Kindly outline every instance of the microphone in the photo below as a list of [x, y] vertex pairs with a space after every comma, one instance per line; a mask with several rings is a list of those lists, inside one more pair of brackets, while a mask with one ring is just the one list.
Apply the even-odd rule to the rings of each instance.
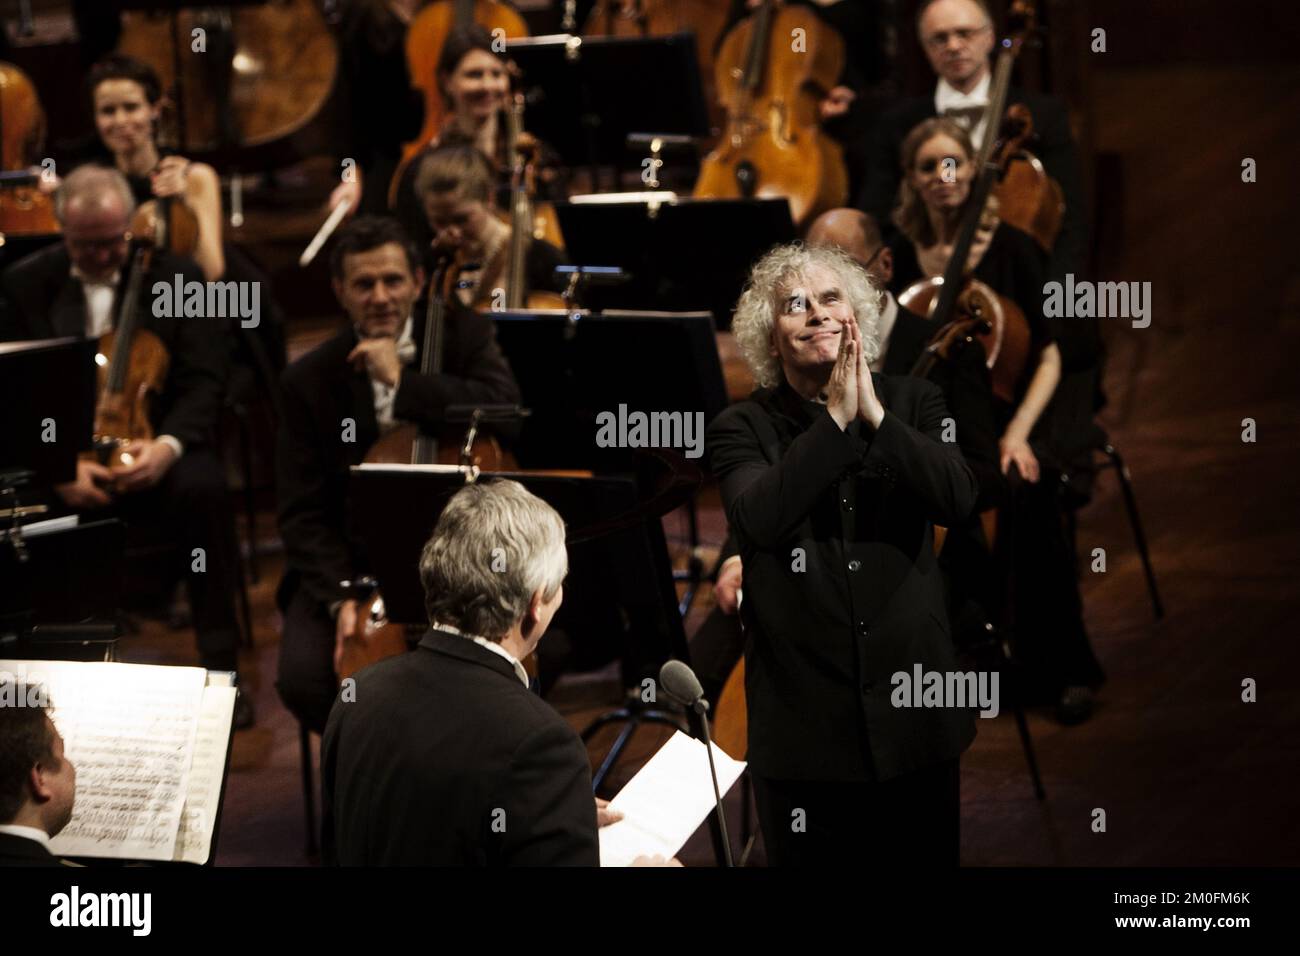
[[666, 692], [696, 712], [703, 714], [710, 706], [704, 697], [702, 685], [690, 667], [684, 663], [675, 659], [667, 661], [660, 669], [660, 682]]
[[673, 659], [662, 665], [658, 679], [665, 692], [680, 701], [699, 716], [703, 730], [703, 736], [707, 754], [715, 797], [715, 806], [724, 850], [725, 866], [734, 867], [731, 845], [718, 783], [707, 714], [709, 703], [705, 700], [702, 685], [692, 669], [683, 662]]

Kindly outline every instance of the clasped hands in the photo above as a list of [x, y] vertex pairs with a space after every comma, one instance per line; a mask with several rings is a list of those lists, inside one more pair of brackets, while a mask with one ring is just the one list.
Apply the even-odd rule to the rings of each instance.
[[842, 431], [857, 417], [868, 423], [874, 428], [879, 428], [886, 411], [876, 394], [863, 349], [860, 330], [856, 321], [842, 323], [839, 352], [826, 390], [826, 406]]

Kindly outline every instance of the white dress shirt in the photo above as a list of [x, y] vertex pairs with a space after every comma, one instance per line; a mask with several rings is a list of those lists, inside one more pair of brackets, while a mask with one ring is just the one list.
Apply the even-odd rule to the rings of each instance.
[[[986, 70], [984, 77], [969, 93], [963, 94], [950, 85], [945, 79], [939, 79], [935, 94], [935, 108], [938, 115], [943, 116], [950, 111], [956, 110], [983, 109], [989, 105], [989, 93], [991, 82], [991, 74]], [[982, 116], [977, 123], [971, 124], [964, 116], [956, 115], [952, 117], [968, 128], [974, 148], [979, 151], [986, 131], [987, 119]]]
[[526, 671], [521, 662], [497, 642], [493, 642], [479, 636], [467, 634], [452, 626], [435, 622], [431, 625], [434, 629], [448, 632], [468, 639], [502, 657], [512, 665], [516, 674], [526, 688], [530, 688], [530, 682]]
[[897, 318], [899, 306], [891, 291], [884, 292], [885, 302], [878, 325], [880, 344], [880, 350], [878, 356], [869, 366], [870, 371], [878, 373], [882, 372], [891, 334]]
[[[376, 417], [381, 433], [390, 432], [397, 424], [393, 412], [396, 389], [372, 377], [371, 381]], [[415, 354], [415, 344], [413, 338], [413, 320], [409, 315], [397, 340], [398, 357], [403, 365], [408, 365], [413, 361]]]
[[116, 290], [121, 278], [121, 270], [116, 271], [109, 279], [97, 280], [89, 280], [75, 265], [71, 269], [71, 276], [81, 283], [86, 304], [86, 320], [85, 335], [90, 338], [97, 338], [111, 330], [115, 324], [112, 308]]

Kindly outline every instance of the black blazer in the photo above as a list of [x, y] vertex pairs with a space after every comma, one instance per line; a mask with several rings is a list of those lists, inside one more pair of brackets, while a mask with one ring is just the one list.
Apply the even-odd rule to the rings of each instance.
[[873, 436], [857, 421], [842, 432], [824, 407], [803, 400], [786, 385], [762, 390], [719, 415], [707, 432], [710, 459], [746, 571], [741, 615], [748, 632], [746, 651], [750, 765], [759, 773], [772, 778], [832, 781], [884, 780], [958, 756], [974, 737], [970, 713], [946, 709], [902, 709], [891, 706], [891, 675], [919, 663], [927, 670], [955, 670], [942, 578], [933, 551], [932, 523], [954, 526], [970, 515], [978, 489], [957, 445], [939, 441], [946, 410], [939, 387], [923, 380], [872, 375], [887, 415]]
[[40, 843], [34, 840], [11, 834], [0, 833], [0, 867], [49, 867], [67, 865], [61, 860], [52, 854]]
[[[1061, 186], [1066, 206], [1060, 233], [1052, 253], [1050, 274], [1054, 276], [1082, 269], [1086, 255], [1088, 215], [1084, 203], [1080, 162], [1064, 105], [1056, 97], [1011, 86], [1008, 91], [1008, 105], [1024, 104], [1032, 115], [1036, 138], [1028, 147], [1042, 162], [1046, 170]], [[866, 148], [866, 168], [857, 202], [859, 208], [875, 217], [883, 228], [888, 228], [902, 175], [899, 152], [903, 139], [919, 122], [936, 116], [932, 91], [926, 95], [906, 98], [877, 118]]]
[[325, 862], [342, 865], [470, 866], [475, 865], [599, 865], [599, 852], [594, 800], [587, 753], [579, 737], [550, 705], [526, 689], [507, 660], [461, 636], [432, 630], [411, 653], [381, 662], [358, 673], [354, 701], [335, 703], [322, 741], [323, 847]]
[[[358, 338], [350, 325], [293, 364], [282, 375], [283, 409], [278, 431], [276, 464], [280, 531], [285, 544], [288, 568], [279, 596], [284, 607], [298, 586], [303, 586], [319, 602], [325, 605], [344, 597], [337, 583], [368, 570], [358, 535], [350, 526], [347, 505], [348, 467], [361, 463], [379, 434], [369, 376], [344, 362]], [[406, 367], [393, 403], [395, 418], [438, 428], [448, 405], [472, 403], [518, 403], [519, 391], [509, 365], [496, 343], [494, 321], [462, 308], [446, 312], [445, 375], [426, 376]], [[423, 340], [424, 308], [417, 303], [412, 331], [417, 343]], [[355, 422], [355, 441], [344, 441], [344, 419]]]
[[[181, 274], [184, 282], [205, 280], [192, 261], [166, 254], [157, 257], [140, 290], [140, 326], [156, 333], [169, 352], [170, 365], [163, 394], [153, 410], [152, 421], [156, 434], [171, 434], [188, 447], [209, 443], [223, 399], [231, 349], [226, 333], [231, 323], [220, 319], [176, 317], [162, 318], [153, 315], [151, 288], [157, 280], [173, 285], [176, 274]], [[84, 337], [87, 319], [84, 293], [80, 282], [71, 276], [71, 263], [65, 244], [59, 243], [19, 260], [0, 274], [0, 340], [28, 340], [67, 336]], [[125, 268], [119, 294], [127, 281]]]

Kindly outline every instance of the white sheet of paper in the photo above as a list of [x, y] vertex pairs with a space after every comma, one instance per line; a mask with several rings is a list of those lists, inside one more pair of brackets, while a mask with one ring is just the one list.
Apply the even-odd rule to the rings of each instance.
[[[668, 858], [675, 855], [716, 806], [707, 753], [702, 742], [679, 730], [610, 802], [610, 808], [624, 813], [624, 819], [599, 830], [601, 866], [628, 866], [637, 856], [658, 854]], [[714, 762], [717, 770], [719, 791], [725, 796], [746, 767], [713, 744]]]
[[53, 719], [77, 768], [77, 793], [71, 822], [50, 844], [56, 856], [114, 856], [132, 859], [172, 860], [186, 794], [206, 674], [202, 668], [75, 662], [0, 661], [0, 670], [47, 685], [54, 705]]
[[224, 686], [209, 685], [204, 689], [187, 794], [185, 798], [174, 855], [175, 860], [202, 865], [207, 861], [214, 832], [230, 736], [230, 728], [237, 690], [228, 684]]

